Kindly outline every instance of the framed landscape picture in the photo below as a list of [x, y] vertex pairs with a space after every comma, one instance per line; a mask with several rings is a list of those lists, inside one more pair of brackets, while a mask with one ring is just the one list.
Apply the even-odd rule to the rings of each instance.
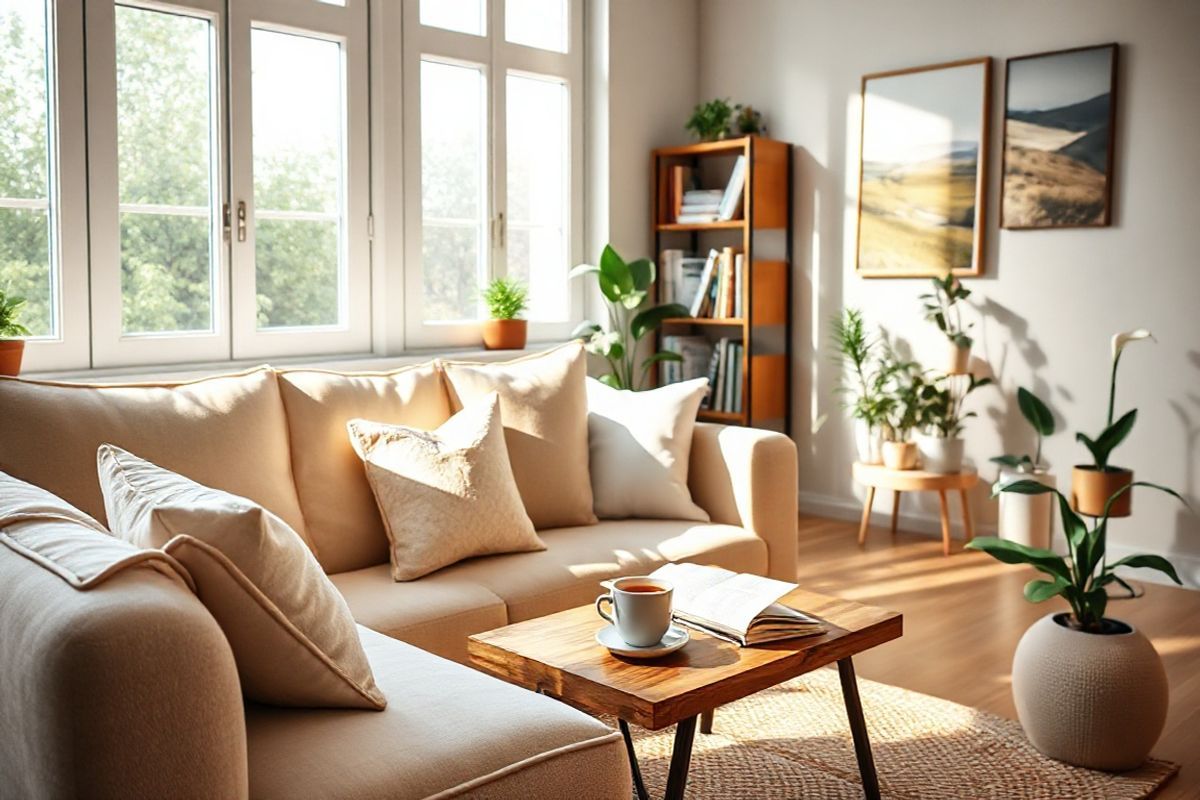
[[862, 120], [856, 269], [863, 277], [927, 277], [947, 274], [978, 275], [983, 272], [986, 180], [989, 126], [990, 57], [868, 75], [862, 79]]
[[1118, 47], [1115, 43], [1008, 59], [1007, 63], [1001, 216], [1001, 226], [1012, 229], [1106, 226], [1111, 223], [1113, 132]]

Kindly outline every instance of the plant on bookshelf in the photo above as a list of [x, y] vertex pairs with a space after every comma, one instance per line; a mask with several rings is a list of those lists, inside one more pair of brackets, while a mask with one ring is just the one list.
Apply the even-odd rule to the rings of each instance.
[[730, 124], [734, 114], [734, 108], [727, 99], [717, 98], [696, 105], [691, 116], [684, 127], [700, 141], [713, 141], [723, 139], [728, 136]]
[[735, 109], [736, 113], [735, 124], [738, 133], [744, 135], [766, 135], [766, 130], [761, 113], [749, 105], [736, 104]]
[[681, 361], [679, 353], [667, 351], [653, 353], [638, 363], [638, 343], [658, 329], [664, 319], [686, 316], [688, 310], [679, 304], [669, 303], [642, 308], [656, 279], [656, 266], [650, 259], [639, 259], [628, 263], [608, 244], [602, 253], [598, 265], [580, 264], [571, 271], [570, 278], [594, 274], [608, 311], [607, 327], [588, 320], [576, 328], [571, 338], [584, 340], [587, 351], [605, 358], [611, 371], [598, 378], [612, 388], [635, 390], [645, 388], [647, 373], [656, 363]]

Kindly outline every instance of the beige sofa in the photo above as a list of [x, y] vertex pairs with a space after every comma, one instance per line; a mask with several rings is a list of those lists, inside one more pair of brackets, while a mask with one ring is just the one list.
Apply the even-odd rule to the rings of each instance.
[[0, 546], [0, 797], [150, 796], [243, 797], [515, 797], [629, 798], [629, 768], [620, 735], [585, 714], [464, 667], [467, 635], [592, 601], [603, 578], [648, 571], [670, 560], [698, 561], [789, 579], [796, 573], [796, 455], [790, 439], [763, 431], [700, 424], [693, 442], [689, 481], [695, 500], [713, 517], [710, 524], [663, 520], [601, 521], [598, 525], [541, 531], [546, 551], [471, 559], [407, 584], [390, 580], [385, 530], [344, 427], [350, 417], [433, 427], [453, 413], [439, 368], [431, 363], [390, 373], [353, 374], [264, 368], [184, 385], [85, 386], [0, 379], [0, 471], [44, 488], [105, 522], [94, 457], [99, 443], [110, 442], [205, 484], [249, 497], [283, 517], [304, 539], [352, 608], [376, 677], [391, 702], [385, 712], [282, 709], [243, 703], [229, 647], [211, 616], [187, 590], [152, 570], [128, 570], [89, 592], [78, 590], [27, 558]]

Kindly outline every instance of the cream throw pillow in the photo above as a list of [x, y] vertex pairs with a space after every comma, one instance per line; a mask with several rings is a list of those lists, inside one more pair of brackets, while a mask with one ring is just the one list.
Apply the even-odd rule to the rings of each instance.
[[589, 377], [586, 382], [589, 410], [589, 442], [590, 470], [596, 514], [604, 519], [655, 518], [709, 521], [709, 515], [693, 502], [687, 483], [690, 452], [697, 411], [707, 389], [708, 379], [702, 378], [681, 382], [642, 392], [617, 390]]
[[185, 567], [196, 584], [196, 594], [214, 616], [231, 644], [245, 696], [260, 702], [285, 706], [383, 709], [388, 701], [377, 687], [349, 608], [296, 532], [275, 515], [247, 499], [198, 484], [111, 445], [102, 445], [98, 452], [99, 475], [111, 532], [141, 547], [164, 549]]
[[580, 343], [571, 343], [546, 352], [507, 362], [487, 364], [442, 362], [456, 408], [481, 401], [489, 392], [498, 391], [507, 447], [513, 473], [524, 507], [537, 530], [596, 523], [588, 466], [588, 438], [586, 380], [586, 356]]
[[488, 554], [545, 550], [523, 506], [513, 475], [503, 434], [499, 397], [493, 392], [461, 411], [433, 431], [354, 419], [347, 423], [352, 444], [364, 462], [366, 474], [383, 517], [391, 546], [392, 577], [397, 581], [410, 581], [468, 557]]

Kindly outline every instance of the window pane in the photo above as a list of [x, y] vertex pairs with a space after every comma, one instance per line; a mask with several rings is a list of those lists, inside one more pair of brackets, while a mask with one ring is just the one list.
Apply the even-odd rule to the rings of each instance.
[[508, 274], [526, 281], [530, 289], [529, 318], [544, 321], [566, 321], [569, 315], [567, 274], [570, 263], [567, 242], [569, 202], [568, 139], [569, 135], [568, 90], [562, 81], [511, 74], [507, 75], [507, 187], [508, 229], [507, 258]]
[[420, 24], [428, 26], [481, 36], [485, 35], [486, 0], [420, 0]]
[[424, 295], [423, 311], [425, 320], [466, 320], [478, 318], [480, 282], [487, 269], [486, 204], [486, 90], [483, 69], [422, 60], [421, 69], [422, 204], [423, 212], [422, 260]]
[[253, 159], [255, 208], [255, 260], [258, 327], [263, 328], [343, 325], [343, 302], [345, 286], [344, 188], [345, 175], [343, 75], [341, 46], [336, 42], [256, 28], [252, 32]]
[[49, 183], [50, 139], [47, 52], [48, 44], [45, 0], [0, 0], [0, 181], [0, 289], [27, 300], [20, 321], [36, 336], [54, 336], [57, 322], [55, 280], [50, 243], [51, 208]]
[[567, 0], [506, 0], [505, 9], [505, 29], [507, 41], [532, 47], [560, 52], [567, 52]]
[[211, 23], [205, 19], [118, 5], [116, 14], [117, 113], [122, 282], [122, 321], [125, 334], [213, 331], [214, 280], [219, 261], [212, 214], [215, 179], [214, 44]]

